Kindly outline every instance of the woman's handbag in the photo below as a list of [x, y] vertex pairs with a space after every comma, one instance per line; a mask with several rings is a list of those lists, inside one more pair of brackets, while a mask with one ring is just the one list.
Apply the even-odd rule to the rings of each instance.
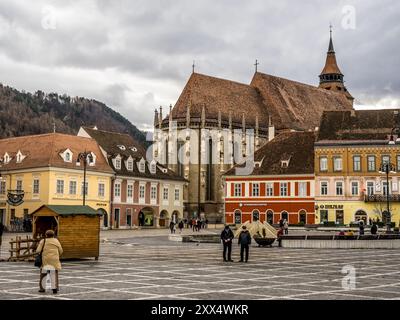
[[40, 268], [42, 267], [42, 255], [46, 240], [47, 239], [44, 239], [44, 243], [40, 253], [35, 257], [35, 259], [34, 266]]

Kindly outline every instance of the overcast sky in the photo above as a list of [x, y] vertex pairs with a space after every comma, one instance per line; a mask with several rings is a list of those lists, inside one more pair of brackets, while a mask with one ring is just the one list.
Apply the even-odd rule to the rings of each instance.
[[339, 65], [345, 76], [346, 84], [358, 105], [372, 105], [382, 107], [400, 107], [400, 22], [400, 0], [323, 1], [211, 0], [192, 1], [186, 0], [111, 0], [34, 0], [0, 0], [0, 82], [20, 90], [54, 92], [97, 99], [118, 111], [141, 129], [152, 127], [154, 108], [160, 105], [167, 106], [175, 103], [191, 73], [192, 61], [196, 61], [196, 72], [250, 84], [254, 71], [255, 58], [260, 61], [259, 71], [315, 85], [325, 61], [329, 38], [329, 23], [333, 24], [334, 43]]

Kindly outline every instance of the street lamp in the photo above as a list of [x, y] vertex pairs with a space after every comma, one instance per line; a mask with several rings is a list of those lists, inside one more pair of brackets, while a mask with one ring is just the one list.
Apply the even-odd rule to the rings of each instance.
[[80, 166], [80, 162], [83, 161], [84, 171], [84, 179], [82, 192], [83, 194], [83, 206], [85, 206], [86, 192], [87, 192], [86, 183], [86, 169], [88, 162], [89, 164], [93, 162], [93, 156], [91, 152], [89, 151], [85, 151], [80, 153], [79, 153], [77, 158], [76, 165], [79, 166]]
[[392, 163], [388, 162], [383, 162], [380, 167], [379, 172], [381, 174], [386, 174], [386, 184], [387, 188], [386, 190], [387, 210], [387, 217], [388, 217], [390, 221], [385, 221], [387, 222], [387, 226], [388, 232], [390, 229], [391, 223], [390, 204], [390, 195], [389, 178], [389, 174], [396, 174], [395, 167]]

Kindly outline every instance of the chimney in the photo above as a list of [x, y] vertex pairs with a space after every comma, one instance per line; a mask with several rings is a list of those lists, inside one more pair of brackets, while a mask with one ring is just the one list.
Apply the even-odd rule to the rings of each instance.
[[272, 120], [271, 116], [269, 116], [269, 120], [268, 135], [268, 141], [270, 141], [274, 139], [275, 135], [275, 128], [273, 124], [272, 125]]

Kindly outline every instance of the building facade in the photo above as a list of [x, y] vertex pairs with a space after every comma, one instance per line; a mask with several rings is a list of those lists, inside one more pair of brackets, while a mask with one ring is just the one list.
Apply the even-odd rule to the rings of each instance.
[[[400, 214], [400, 145], [395, 135], [390, 141], [392, 129], [398, 126], [399, 110], [379, 110], [363, 111], [325, 112], [322, 118], [320, 131], [315, 146], [315, 161], [316, 191], [317, 223], [331, 222], [341, 225], [361, 220], [367, 223], [371, 221], [392, 222], [399, 226]], [[380, 172], [384, 163], [392, 163], [394, 171], [389, 173], [389, 181], [387, 181], [387, 175]], [[387, 206], [387, 195], [389, 195], [389, 212]]]
[[[314, 130], [319, 124], [323, 110], [351, 110], [353, 99], [343, 85], [343, 76], [338, 67], [331, 37], [325, 68], [320, 76], [320, 87], [313, 86], [273, 76], [256, 71], [249, 85], [200, 74], [193, 72], [175, 105], [170, 107], [168, 115], [164, 116], [161, 108], [155, 111], [154, 128], [154, 157], [161, 163], [167, 166], [189, 181], [189, 185], [184, 191], [186, 202], [185, 215], [189, 216], [206, 215], [209, 220], [222, 221], [224, 206], [224, 192], [222, 180], [223, 173], [272, 139], [279, 133], [292, 130], [303, 131]], [[336, 88], [342, 83], [341, 90]], [[247, 129], [253, 130], [252, 135]]]
[[291, 224], [314, 224], [315, 220], [314, 207], [315, 209], [314, 192], [314, 157], [313, 152], [315, 136], [314, 132], [289, 132], [278, 135], [275, 139], [268, 143], [255, 153], [254, 166], [251, 174], [243, 176], [236, 175], [237, 165], [227, 172], [225, 176], [225, 222], [231, 224], [240, 224], [248, 221], [252, 222], [258, 220], [262, 222], [266, 221], [271, 224], [276, 224], [281, 219], [285, 219]]
[[[10, 228], [44, 204], [49, 205], [82, 205], [84, 189], [86, 194], [86, 204], [102, 213], [106, 222], [109, 218], [110, 208], [110, 198], [111, 180], [113, 173], [102, 154], [95, 140], [74, 136], [54, 133], [40, 135], [19, 137], [0, 140], [0, 156], [2, 161], [0, 169], [1, 176], [0, 185], [0, 219], [6, 227]], [[85, 151], [90, 152], [93, 160], [87, 165], [86, 180], [86, 188], [84, 188], [83, 162], [77, 163], [78, 154]], [[11, 196], [23, 194], [22, 203], [9, 204], [14, 201]]]
[[92, 138], [97, 142], [114, 173], [111, 196], [111, 228], [130, 228], [134, 226], [155, 227], [167, 227], [172, 219], [176, 222], [183, 217], [184, 187], [187, 182], [181, 177], [155, 161], [146, 161], [144, 148], [129, 135], [99, 130], [95, 128], [83, 127], [78, 132], [79, 136]]

